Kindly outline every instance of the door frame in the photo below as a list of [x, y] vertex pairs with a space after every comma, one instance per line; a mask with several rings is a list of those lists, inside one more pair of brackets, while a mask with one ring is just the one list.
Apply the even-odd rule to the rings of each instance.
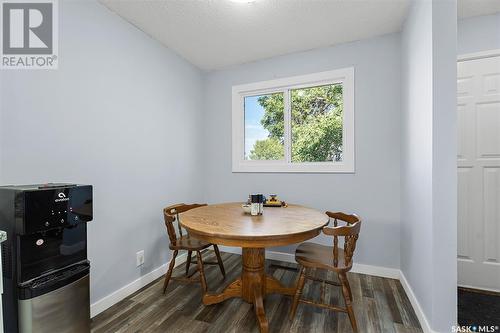
[[[488, 50], [471, 53], [468, 53], [457, 55], [457, 63], [466, 61], [473, 60], [488, 58], [499, 56], [500, 56], [500, 49], [491, 49], [493, 50]], [[477, 290], [477, 288], [471, 286], [458, 284], [458, 280], [457, 283], [457, 287], [460, 287], [473, 289]], [[492, 289], [484, 289], [484, 288], [480, 290], [483, 290], [487, 292], [493, 292], [497, 293], [500, 292], [500, 290]], [[458, 224], [458, 220], [457, 218], [457, 222]], [[459, 273], [457, 270], [457, 274]]]

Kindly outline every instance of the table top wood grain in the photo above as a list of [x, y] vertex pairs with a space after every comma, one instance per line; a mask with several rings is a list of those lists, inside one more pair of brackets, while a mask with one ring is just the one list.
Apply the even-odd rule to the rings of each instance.
[[209, 242], [228, 246], [251, 247], [256, 248], [286, 245], [300, 242], [315, 237], [328, 222], [328, 216], [320, 211], [303, 206], [290, 204], [286, 207], [265, 207], [263, 215], [253, 216], [244, 213], [240, 203], [233, 202], [210, 205], [193, 209], [181, 214], [180, 218], [181, 224], [186, 230], [195, 237]]

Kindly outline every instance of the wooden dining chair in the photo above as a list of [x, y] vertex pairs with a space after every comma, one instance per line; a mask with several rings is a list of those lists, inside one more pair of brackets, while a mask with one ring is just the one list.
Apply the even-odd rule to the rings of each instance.
[[[339, 212], [325, 212], [334, 222], [334, 227], [323, 227], [323, 233], [329, 236], [333, 236], [333, 246], [328, 246], [307, 242], [298, 246], [295, 255], [295, 259], [301, 266], [300, 274], [298, 280], [290, 314], [290, 319], [294, 318], [296, 311], [299, 302], [321, 307], [336, 311], [345, 312], [348, 314], [353, 331], [358, 332], [357, 325], [352, 305], [352, 293], [346, 273], [351, 270], [353, 262], [352, 260], [360, 230], [361, 224], [361, 220], [355, 215], [349, 215]], [[345, 302], [345, 307], [336, 306], [323, 303], [321, 298], [319, 303], [309, 300], [301, 299], [301, 295], [306, 279], [309, 279], [342, 287], [342, 291]], [[308, 274], [308, 269], [324, 269], [337, 273], [340, 283], [329, 281], [319, 279]], [[343, 248], [339, 247], [339, 237], [344, 237]], [[338, 227], [338, 221], [342, 221], [346, 224]]]
[[[204, 294], [207, 290], [207, 286], [204, 273], [204, 264], [211, 265], [218, 265], [224, 278], [225, 276], [225, 271], [218, 247], [217, 245], [202, 241], [192, 237], [183, 232], [180, 222], [180, 218], [179, 214], [198, 207], [205, 206], [207, 204], [187, 204], [181, 203], [166, 207], [163, 211], [165, 223], [170, 242], [169, 247], [173, 252], [172, 258], [170, 262], [168, 270], [166, 274], [163, 289], [163, 293], [165, 293], [170, 280], [179, 280], [185, 282], [190, 282], [199, 281]], [[185, 276], [181, 277], [172, 277], [172, 273], [179, 250], [186, 250], [187, 254]], [[203, 262], [201, 251], [210, 247], [213, 246], [217, 260], [217, 262]], [[191, 261], [192, 253], [196, 253], [197, 270], [189, 274], [190, 263], [196, 263]], [[194, 274], [199, 271], [199, 276], [195, 278]], [[177, 220], [177, 232], [174, 224]]]

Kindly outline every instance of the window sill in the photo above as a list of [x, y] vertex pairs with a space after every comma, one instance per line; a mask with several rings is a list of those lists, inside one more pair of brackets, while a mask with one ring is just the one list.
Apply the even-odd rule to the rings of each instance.
[[235, 173], [355, 173], [354, 164], [325, 162], [323, 163], [316, 163], [312, 162], [308, 163], [292, 163], [268, 162], [260, 163], [256, 161], [249, 162], [247, 161], [242, 161], [239, 163], [233, 163], [232, 172]]

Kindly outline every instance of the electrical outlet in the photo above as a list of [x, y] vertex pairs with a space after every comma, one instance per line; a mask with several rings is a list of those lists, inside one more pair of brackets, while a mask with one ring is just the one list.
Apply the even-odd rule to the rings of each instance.
[[142, 250], [136, 253], [136, 266], [138, 267], [144, 264], [144, 250]]

